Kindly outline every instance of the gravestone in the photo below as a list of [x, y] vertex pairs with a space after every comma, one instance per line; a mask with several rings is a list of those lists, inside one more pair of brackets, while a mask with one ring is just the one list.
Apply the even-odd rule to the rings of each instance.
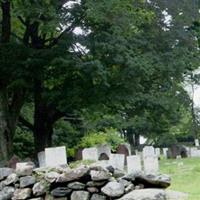
[[185, 146], [181, 145], [173, 145], [168, 149], [167, 154], [167, 158], [176, 159], [176, 157], [180, 155], [182, 158], [186, 158], [188, 156], [187, 149], [186, 150]]
[[111, 147], [108, 145], [101, 145], [97, 147], [98, 153], [98, 160], [109, 160], [111, 152]]
[[168, 148], [163, 148], [163, 155], [166, 159], [167, 158], [167, 154]]
[[84, 160], [91, 160], [98, 161], [98, 149], [94, 147], [90, 148], [87, 148], [83, 149], [82, 154], [83, 161]]
[[124, 170], [125, 155], [121, 154], [112, 154], [111, 153], [109, 162], [112, 167], [116, 169], [123, 170]]
[[198, 147], [199, 147], [199, 139], [195, 139], [195, 146]]
[[39, 167], [46, 167], [45, 155], [45, 151], [40, 152], [38, 153], [38, 157]]
[[154, 156], [147, 156], [143, 158], [144, 166], [144, 172], [147, 174], [158, 174], [159, 172], [159, 165], [158, 158], [155, 154]]
[[160, 157], [161, 153], [160, 148], [155, 148], [155, 154], [158, 156], [156, 157]]
[[[66, 165], [67, 163], [66, 147], [64, 146], [60, 147], [46, 148], [45, 149], [45, 163], [46, 167], [54, 167], [62, 165]], [[43, 155], [44, 157], [44, 154]]]
[[83, 148], [80, 148], [76, 151], [75, 160], [82, 160], [83, 158], [82, 159], [82, 154]]
[[14, 155], [12, 157], [8, 162], [8, 167], [11, 168], [16, 169], [16, 164], [20, 162], [20, 158], [18, 156]]
[[132, 156], [128, 156], [127, 159], [127, 168], [128, 174], [133, 173], [141, 172], [142, 171], [141, 158], [140, 156], [134, 155]]
[[131, 154], [130, 145], [128, 144], [120, 144], [117, 149], [116, 153], [119, 154], [123, 154], [125, 157], [125, 166], [127, 163], [127, 156], [130, 156]]
[[200, 149], [199, 151], [197, 147], [191, 147], [190, 149], [190, 153], [191, 157], [200, 157]]
[[155, 150], [153, 146], [145, 146], [143, 149], [143, 157], [150, 156], [154, 156], [155, 154]]

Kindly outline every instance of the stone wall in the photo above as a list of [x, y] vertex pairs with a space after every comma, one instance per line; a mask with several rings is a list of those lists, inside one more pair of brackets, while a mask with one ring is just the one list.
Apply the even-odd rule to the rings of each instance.
[[[89, 166], [82, 165], [73, 169], [67, 166], [50, 168], [34, 168], [34, 163], [18, 163], [15, 170], [10, 168], [0, 168], [0, 200], [21, 200], [25, 199], [40, 200], [110, 200], [115, 199], [128, 200], [126, 199], [133, 200], [137, 199], [139, 194], [141, 200], [149, 199], [150, 200], [163, 200], [172, 199], [166, 189], [170, 184], [170, 178], [166, 175], [146, 175], [142, 173], [130, 174], [126, 174], [122, 171], [117, 170], [110, 166], [105, 167], [99, 166], [94, 163]], [[183, 194], [173, 192], [173, 196], [176, 200], [180, 199], [181, 200], [186, 199], [187, 196]]]

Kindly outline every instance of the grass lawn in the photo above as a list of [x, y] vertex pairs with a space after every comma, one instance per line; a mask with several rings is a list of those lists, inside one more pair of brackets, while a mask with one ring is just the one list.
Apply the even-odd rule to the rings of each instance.
[[161, 173], [169, 174], [171, 176], [172, 180], [172, 184], [170, 188], [168, 189], [184, 192], [189, 194], [189, 200], [200, 200], [200, 158], [185, 158], [187, 159], [171, 160], [162, 160], [160, 161], [160, 165]]

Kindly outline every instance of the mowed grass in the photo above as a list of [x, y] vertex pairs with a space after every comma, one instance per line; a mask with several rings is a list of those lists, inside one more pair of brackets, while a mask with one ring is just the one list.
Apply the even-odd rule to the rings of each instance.
[[161, 173], [169, 174], [171, 176], [172, 180], [172, 184], [169, 189], [187, 193], [189, 194], [189, 200], [200, 200], [200, 158], [185, 158], [187, 159], [169, 160], [161, 160], [160, 163], [160, 167]]

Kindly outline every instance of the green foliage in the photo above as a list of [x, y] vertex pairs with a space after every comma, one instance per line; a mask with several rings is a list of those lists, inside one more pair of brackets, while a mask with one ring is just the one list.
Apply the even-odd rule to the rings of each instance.
[[30, 158], [30, 156], [33, 156], [34, 148], [34, 141], [32, 133], [24, 129], [17, 128], [17, 129], [14, 140], [14, 152], [18, 157], [22, 159], [26, 158]]
[[110, 144], [113, 150], [117, 150], [116, 149], [120, 143], [121, 144], [125, 142], [124, 139], [121, 138], [118, 132], [114, 129], [106, 129], [105, 132], [91, 132], [86, 135], [82, 138], [80, 144], [79, 142], [79, 147], [83, 148], [97, 146], [97, 145], [106, 144]]
[[70, 163], [69, 167], [70, 165], [70, 168], [74, 169], [72, 168], [76, 168], [82, 165], [90, 165], [94, 163], [95, 163], [95, 161], [89, 160], [80, 160], [82, 161], [77, 161]]

